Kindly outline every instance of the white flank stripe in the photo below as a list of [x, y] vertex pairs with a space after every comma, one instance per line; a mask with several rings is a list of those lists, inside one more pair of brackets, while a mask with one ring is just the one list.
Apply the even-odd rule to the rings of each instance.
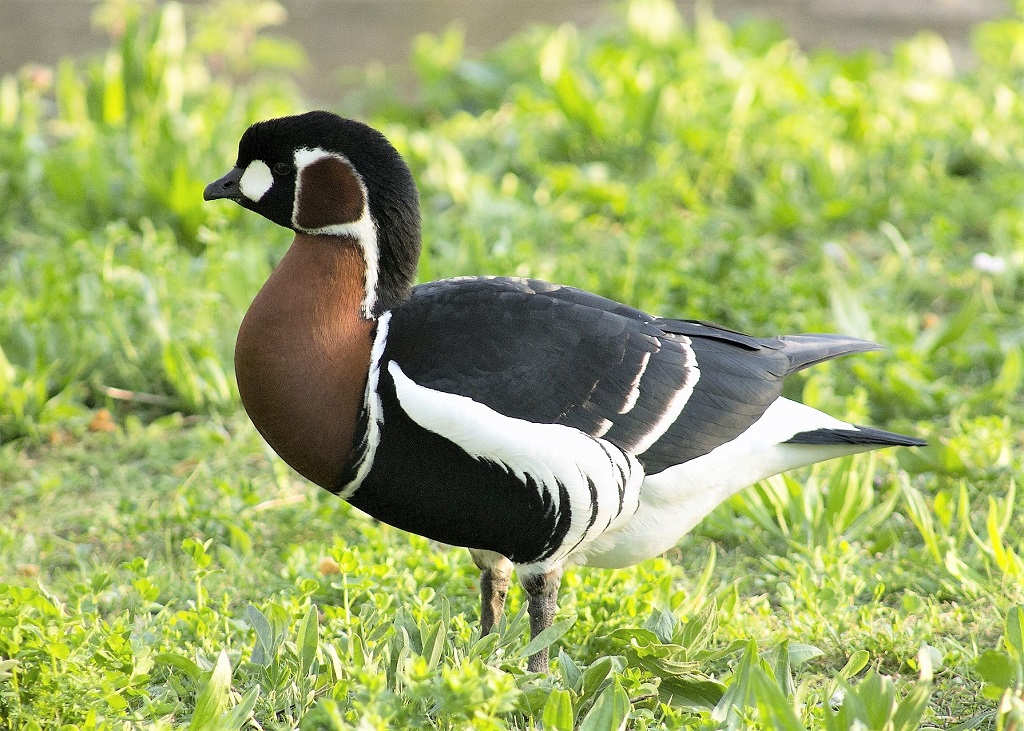
[[252, 161], [246, 168], [239, 181], [239, 189], [245, 196], [254, 202], [258, 202], [273, 185], [273, 175], [265, 162], [257, 159]]
[[620, 414], [625, 414], [632, 410], [636, 403], [640, 394], [639, 384], [646, 370], [652, 353], [645, 352], [642, 359], [640, 367], [632, 383], [624, 405], [618, 412]]
[[[570, 527], [559, 549], [551, 556], [527, 571], [558, 565], [577, 547], [581, 548], [622, 514], [629, 515], [636, 510], [643, 471], [636, 459], [603, 440], [594, 439], [574, 428], [556, 424], [537, 424], [503, 415], [470, 398], [424, 387], [409, 379], [395, 361], [387, 364], [402, 409], [420, 426], [453, 442], [475, 459], [484, 459], [504, 466], [519, 479], [525, 482], [527, 474], [545, 491], [554, 505], [571, 511]], [[592, 515], [589, 481], [594, 483], [597, 495], [597, 515]], [[560, 506], [559, 485], [565, 486], [569, 499], [569, 506]], [[624, 490], [623, 509], [620, 513], [620, 486]]]
[[[292, 217], [295, 228], [311, 234], [318, 234], [342, 236], [355, 239], [362, 249], [366, 268], [364, 287], [365, 294], [361, 306], [364, 318], [370, 319], [376, 302], [379, 261], [379, 249], [376, 225], [370, 214], [368, 192], [361, 176], [344, 156], [317, 148], [313, 149], [303, 148], [295, 152], [294, 158], [297, 171], [296, 186]], [[363, 208], [359, 219], [352, 222], [331, 225], [313, 229], [304, 229], [298, 225], [296, 220], [301, 187], [301, 172], [307, 166], [327, 156], [333, 157], [341, 161], [352, 170], [361, 188], [363, 199]]]
[[699, 367], [689, 338], [682, 336], [677, 340], [682, 346], [685, 353], [684, 365], [688, 369], [683, 383], [680, 388], [672, 397], [663, 415], [650, 431], [642, 438], [632, 451], [637, 455], [643, 454], [675, 423], [692, 394], [695, 387], [700, 377]]
[[377, 321], [377, 329], [371, 352], [371, 359], [363, 405], [368, 411], [366, 442], [366, 449], [358, 466], [355, 477], [340, 491], [339, 496], [344, 499], [349, 498], [358, 488], [372, 467], [376, 451], [380, 441], [380, 432], [383, 422], [383, 415], [380, 397], [377, 390], [380, 376], [380, 363], [386, 343], [391, 311], [382, 314]]

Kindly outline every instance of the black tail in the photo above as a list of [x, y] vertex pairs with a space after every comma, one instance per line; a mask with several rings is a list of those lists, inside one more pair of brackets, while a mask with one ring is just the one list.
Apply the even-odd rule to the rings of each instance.
[[[789, 359], [790, 365], [786, 375], [819, 363], [845, 355], [882, 349], [880, 345], [864, 340], [841, 335], [825, 334], [804, 334], [781, 337], [784, 344], [781, 350]], [[852, 429], [836, 429], [824, 428], [799, 433], [790, 438], [786, 443], [812, 445], [832, 445], [851, 444], [887, 446], [926, 446], [927, 442], [917, 438], [864, 426], [857, 426]]]
[[859, 444], [885, 446], [926, 446], [927, 442], [917, 438], [863, 426], [856, 426], [855, 429], [838, 429], [824, 428], [798, 433], [785, 442], [790, 444], [821, 445]]

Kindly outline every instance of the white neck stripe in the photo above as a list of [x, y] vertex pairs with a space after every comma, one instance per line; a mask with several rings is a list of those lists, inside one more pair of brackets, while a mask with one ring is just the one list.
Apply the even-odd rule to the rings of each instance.
[[377, 321], [375, 336], [371, 351], [370, 365], [364, 397], [364, 407], [367, 411], [367, 430], [365, 440], [366, 446], [357, 468], [355, 477], [340, 490], [339, 496], [344, 499], [351, 497], [360, 486], [372, 467], [380, 439], [381, 430], [383, 425], [383, 411], [378, 389], [382, 357], [386, 345], [391, 311], [382, 314]]
[[[377, 227], [370, 214], [368, 190], [362, 178], [352, 165], [344, 156], [317, 148], [313, 149], [301, 148], [295, 152], [294, 157], [296, 169], [296, 186], [292, 217], [293, 226], [296, 230], [311, 234], [342, 236], [354, 239], [362, 250], [365, 264], [364, 295], [361, 308], [364, 319], [372, 319], [374, 306], [376, 306], [379, 263], [379, 249]], [[351, 169], [357, 180], [363, 196], [363, 207], [359, 218], [355, 221], [312, 229], [300, 227], [297, 220], [301, 189], [302, 169], [326, 157], [333, 157], [341, 161]]]

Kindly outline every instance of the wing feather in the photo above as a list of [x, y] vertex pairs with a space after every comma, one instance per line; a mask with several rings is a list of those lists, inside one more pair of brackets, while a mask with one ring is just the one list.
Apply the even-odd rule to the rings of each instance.
[[422, 386], [471, 398], [504, 415], [534, 422], [567, 425], [637, 455], [649, 474], [696, 458], [737, 437], [750, 427], [781, 394], [783, 378], [794, 371], [834, 357], [876, 348], [873, 343], [834, 335], [804, 335], [762, 339], [705, 322], [662, 319], [587, 292], [533, 280], [506, 278], [462, 278], [416, 286], [410, 299], [392, 313], [387, 356], [398, 362], [406, 375]]

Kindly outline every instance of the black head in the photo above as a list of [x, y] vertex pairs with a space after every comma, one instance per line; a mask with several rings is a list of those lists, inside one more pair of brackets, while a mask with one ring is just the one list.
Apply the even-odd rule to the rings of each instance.
[[420, 247], [419, 201], [416, 186], [408, 167], [385, 137], [369, 126], [321, 110], [254, 123], [241, 137], [235, 167], [226, 175], [205, 188], [204, 200], [228, 198], [280, 225], [302, 233], [352, 237], [362, 248], [367, 267], [368, 300], [375, 316], [406, 298], [415, 274]]

